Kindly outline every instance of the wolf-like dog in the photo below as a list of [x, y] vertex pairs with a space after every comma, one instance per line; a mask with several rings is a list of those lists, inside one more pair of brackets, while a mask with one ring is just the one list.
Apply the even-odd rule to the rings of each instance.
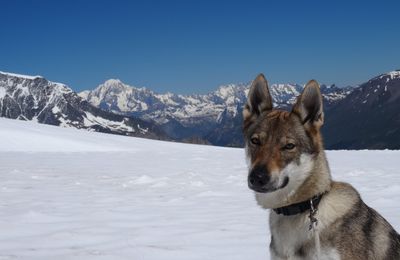
[[246, 151], [249, 166], [248, 181], [249, 188], [254, 190], [257, 203], [265, 209], [271, 209], [269, 218], [271, 235], [270, 251], [271, 259], [278, 260], [300, 259], [383, 260], [400, 259], [400, 236], [382, 216], [363, 202], [358, 192], [350, 184], [333, 181], [325, 154], [320, 129], [324, 122], [323, 101], [318, 82], [314, 80], [309, 81], [290, 112], [273, 109], [273, 103], [265, 77], [261, 73], [253, 82], [248, 95], [248, 99], [243, 111], [243, 128]]

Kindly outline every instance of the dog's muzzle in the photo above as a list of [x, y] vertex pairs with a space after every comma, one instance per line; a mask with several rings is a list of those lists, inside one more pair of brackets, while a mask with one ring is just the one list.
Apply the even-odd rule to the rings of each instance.
[[257, 192], [264, 193], [271, 192], [284, 187], [288, 184], [289, 180], [290, 179], [286, 176], [281, 185], [278, 185], [277, 181], [271, 180], [271, 176], [270, 175], [267, 171], [265, 166], [257, 166], [253, 168], [248, 177], [248, 184], [249, 188]]

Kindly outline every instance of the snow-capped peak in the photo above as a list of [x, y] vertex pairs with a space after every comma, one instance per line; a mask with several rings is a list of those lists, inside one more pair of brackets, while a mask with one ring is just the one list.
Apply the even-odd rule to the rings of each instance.
[[232, 84], [223, 85], [219, 86], [217, 90], [213, 93], [224, 99], [226, 99], [230, 96], [235, 95], [238, 91], [242, 90], [248, 86], [248, 84], [238, 83], [240, 84], [234, 84], [230, 83]]
[[400, 70], [397, 70], [389, 72], [386, 74], [389, 75], [391, 79], [398, 78], [400, 77]]
[[37, 78], [43, 78], [43, 77], [39, 75], [33, 76], [19, 74], [6, 72], [0, 71], [0, 74], [2, 74], [6, 76], [12, 77], [21, 78], [32, 80], [36, 79]]
[[[143, 87], [137, 87], [127, 84], [123, 82], [119, 79], [111, 79], [107, 80], [92, 91], [90, 92], [98, 93], [119, 92], [125, 92], [129, 93], [138, 92], [143, 92], [150, 91]], [[83, 95], [85, 94], [84, 92]]]
[[114, 89], [122, 90], [124, 89], [128, 89], [132, 88], [132, 87], [125, 84], [120, 80], [118, 79], [110, 79], [106, 81], [102, 84], [100, 85], [95, 89], [105, 89], [109, 90]]
[[[51, 89], [52, 90], [54, 94], [63, 94], [73, 92], [68, 86], [62, 83], [54, 82], [48, 80], [41, 76], [32, 76], [13, 73], [5, 72], [0, 71], [0, 76], [6, 77], [7, 78], [8, 84], [2, 84], [3, 87], [9, 86], [9, 87], [14, 85], [18, 81], [18, 85], [17, 89], [21, 89], [23, 93], [28, 94], [29, 94], [28, 87], [26, 86], [35, 85], [47, 85], [49, 89]], [[35, 83], [34, 81], [38, 79], [42, 82], [40, 83]], [[20, 82], [21, 80], [25, 82]]]
[[123, 84], [123, 82], [119, 79], [109, 79], [107, 80], [106, 80], [103, 84], [107, 86], [108, 85], [114, 85]]
[[396, 70], [392, 71], [382, 74], [371, 79], [368, 81], [370, 82], [377, 79], [387, 78], [386, 80], [388, 81], [392, 79], [399, 78], [400, 78], [400, 70]]

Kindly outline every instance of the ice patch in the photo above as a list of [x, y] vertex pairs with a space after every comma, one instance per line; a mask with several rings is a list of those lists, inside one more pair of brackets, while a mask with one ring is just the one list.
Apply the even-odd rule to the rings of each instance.
[[58, 106], [54, 106], [52, 109], [52, 112], [56, 114], [61, 112], [61, 110]]
[[7, 93], [6, 94], [6, 89], [5, 88], [0, 86], [0, 99], [4, 98]]

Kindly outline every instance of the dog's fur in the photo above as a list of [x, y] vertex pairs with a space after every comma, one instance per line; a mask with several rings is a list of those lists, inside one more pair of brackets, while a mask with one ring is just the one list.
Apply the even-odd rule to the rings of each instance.
[[318, 83], [313, 80], [307, 83], [302, 93], [290, 112], [273, 109], [272, 99], [264, 76], [261, 74], [253, 81], [243, 113], [244, 122], [243, 129], [246, 148], [249, 164], [249, 187], [255, 191], [256, 200], [261, 207], [271, 209], [282, 207], [309, 200], [315, 195], [324, 194], [318, 206], [316, 217], [318, 221], [315, 232], [309, 231], [309, 211], [290, 216], [280, 215], [271, 210], [270, 217], [271, 242], [270, 247], [271, 259], [316, 259], [316, 241], [314, 237], [318, 231], [320, 246], [320, 259], [362, 260], [373, 259], [400, 259], [400, 236], [384, 218], [362, 201], [359, 194], [350, 184], [332, 181], [328, 164], [324, 151], [320, 129], [323, 124], [324, 116], [322, 106], [322, 98]]

